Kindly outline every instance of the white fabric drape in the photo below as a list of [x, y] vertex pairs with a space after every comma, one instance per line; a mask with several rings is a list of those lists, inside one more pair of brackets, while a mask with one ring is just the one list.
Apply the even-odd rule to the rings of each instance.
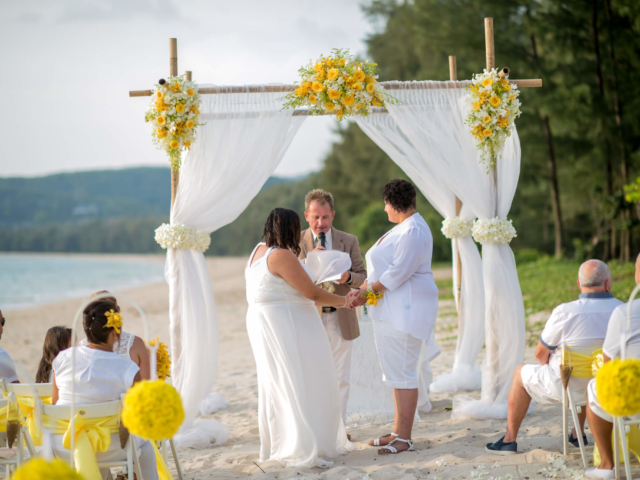
[[[257, 194], [278, 165], [305, 117], [292, 117], [293, 110], [282, 110], [282, 93], [259, 92], [250, 94], [247, 87], [247, 92], [206, 95], [202, 96], [201, 121], [206, 124], [198, 128], [198, 138], [183, 162], [176, 199], [171, 214], [171, 224], [183, 224], [203, 232], [211, 233], [235, 220]], [[168, 249], [165, 276], [170, 288], [170, 318], [173, 383], [181, 395], [187, 416], [181, 432], [183, 439], [192, 447], [194, 437], [201, 438], [192, 426], [199, 409], [200, 403], [211, 390], [216, 378], [218, 354], [218, 334], [216, 310], [208, 269], [203, 253], [194, 250]]]
[[[481, 162], [468, 127], [464, 122], [468, 110], [464, 101], [465, 89], [453, 88], [455, 82], [407, 82], [398, 84], [401, 88], [392, 93], [402, 104], [388, 106], [389, 113], [423, 158], [433, 169], [434, 177], [446, 183], [472, 215], [482, 219], [507, 216], [515, 193], [520, 169], [520, 145], [516, 130], [507, 140], [497, 164], [496, 177]], [[524, 308], [513, 253], [508, 245], [489, 244], [483, 246], [483, 273], [485, 297], [485, 341], [487, 354], [482, 377], [482, 397], [480, 401], [460, 396], [454, 398], [453, 418], [506, 418], [506, 404], [514, 368], [523, 360], [525, 336], [524, 323]], [[427, 83], [436, 88], [422, 88]]]
[[[484, 292], [482, 284], [482, 262], [477, 248], [471, 237], [452, 239], [454, 274], [454, 288], [457, 308], [457, 276], [456, 261], [458, 250], [461, 256], [462, 272], [459, 331], [454, 366], [451, 372], [437, 377], [430, 387], [431, 392], [439, 392], [480, 389], [481, 383], [481, 373], [476, 361], [484, 341]], [[366, 117], [358, 118], [357, 122], [361, 129], [407, 174], [437, 211], [445, 218], [456, 217], [455, 195], [450, 187], [439, 176], [439, 171], [433, 164], [434, 158], [424, 157], [398, 125], [391, 114], [373, 114]], [[459, 217], [467, 219], [475, 218], [471, 209], [463, 207]], [[434, 235], [441, 234], [434, 231]]]

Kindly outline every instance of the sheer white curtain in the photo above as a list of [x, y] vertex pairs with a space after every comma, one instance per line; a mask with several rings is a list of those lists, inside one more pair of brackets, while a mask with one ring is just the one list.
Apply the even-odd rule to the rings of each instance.
[[[484, 341], [484, 291], [482, 285], [482, 262], [477, 248], [471, 237], [459, 237], [452, 239], [454, 274], [454, 290], [457, 304], [458, 293], [455, 287], [457, 278], [456, 258], [459, 250], [461, 256], [462, 274], [460, 309], [460, 321], [454, 366], [452, 372], [436, 377], [429, 390], [436, 392], [479, 389], [481, 385], [481, 373], [476, 361]], [[439, 178], [439, 171], [432, 164], [433, 158], [423, 157], [420, 152], [398, 126], [392, 115], [385, 114], [373, 114], [357, 120], [358, 125], [411, 179], [443, 218], [452, 218], [456, 216], [455, 195], [449, 186]], [[463, 207], [459, 217], [466, 219], [475, 218], [471, 209]], [[440, 231], [432, 234], [439, 235]]]
[[[454, 88], [457, 82], [408, 82], [398, 84], [402, 89], [393, 91], [394, 96], [403, 103], [387, 107], [398, 126], [433, 169], [435, 176], [445, 182], [475, 217], [484, 219], [507, 216], [515, 193], [520, 169], [520, 145], [516, 131], [508, 139], [497, 165], [497, 176], [487, 172], [486, 166], [481, 163], [468, 126], [464, 122], [467, 112], [464, 100], [465, 88]], [[482, 249], [485, 302], [485, 340], [487, 356], [483, 368], [481, 401], [459, 396], [454, 398], [453, 418], [506, 418], [508, 392], [515, 366], [523, 361], [525, 335], [524, 324], [524, 308], [513, 253], [507, 244], [485, 244]]]
[[[246, 93], [226, 93], [203, 96], [201, 120], [205, 125], [199, 128], [197, 140], [183, 162], [176, 199], [171, 214], [171, 224], [183, 224], [203, 232], [211, 233], [235, 220], [255, 196], [278, 165], [305, 117], [292, 117], [293, 110], [282, 110], [282, 93], [263, 92], [249, 93], [247, 88]], [[199, 420], [198, 428], [192, 428], [202, 400], [210, 393], [216, 378], [218, 355], [218, 332], [216, 311], [209, 273], [203, 253], [194, 250], [168, 249], [165, 276], [170, 288], [170, 317], [173, 384], [181, 394], [187, 417], [177, 440], [186, 446], [208, 446], [217, 430]], [[217, 442], [224, 432], [218, 432]]]

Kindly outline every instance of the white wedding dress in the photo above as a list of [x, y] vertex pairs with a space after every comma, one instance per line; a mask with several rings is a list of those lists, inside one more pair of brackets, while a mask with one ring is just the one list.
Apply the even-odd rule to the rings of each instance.
[[[342, 419], [335, 369], [329, 341], [316, 306], [284, 280], [273, 275], [268, 269], [267, 259], [274, 249], [270, 248], [264, 256], [250, 265], [257, 247], [251, 256], [245, 272], [249, 307], [247, 314], [247, 329], [257, 367], [259, 398], [260, 461], [277, 460], [286, 466], [317, 467], [331, 467], [333, 463], [324, 459], [335, 457], [355, 449], [355, 445], [348, 441]], [[301, 262], [304, 269], [313, 278], [309, 269]]]

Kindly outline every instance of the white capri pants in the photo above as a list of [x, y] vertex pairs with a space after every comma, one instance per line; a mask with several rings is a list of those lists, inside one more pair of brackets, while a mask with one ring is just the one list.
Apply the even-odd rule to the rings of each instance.
[[375, 341], [383, 376], [383, 380], [388, 387], [399, 389], [418, 389], [418, 382], [417, 365], [424, 340], [419, 339], [398, 330], [389, 322], [373, 320]]
[[[525, 364], [521, 370], [521, 376], [523, 383], [525, 389], [534, 401], [540, 404], [550, 404], [562, 402], [563, 388], [560, 375], [548, 364], [543, 365]], [[572, 392], [574, 400], [577, 405], [586, 405], [586, 391], [589, 378], [580, 378], [572, 377], [569, 383], [569, 387]]]

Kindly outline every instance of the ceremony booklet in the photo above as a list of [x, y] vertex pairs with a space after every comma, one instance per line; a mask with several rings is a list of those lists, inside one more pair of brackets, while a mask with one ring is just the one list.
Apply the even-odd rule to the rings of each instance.
[[350, 255], [347, 253], [335, 250], [325, 250], [323, 251], [313, 251], [308, 253], [305, 264], [309, 267], [313, 274], [315, 283], [320, 284], [329, 281], [334, 281], [339, 280], [343, 273], [349, 270], [352, 265]]

